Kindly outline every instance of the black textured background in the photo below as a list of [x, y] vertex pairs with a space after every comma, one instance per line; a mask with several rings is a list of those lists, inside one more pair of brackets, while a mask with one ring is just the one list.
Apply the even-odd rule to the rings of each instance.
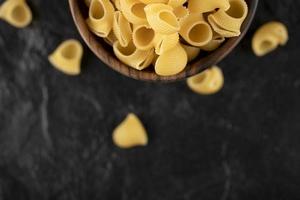
[[[139, 82], [122, 76], [105, 66], [87, 49], [83, 60], [83, 71], [79, 77], [67, 77], [51, 67], [47, 60], [47, 56], [62, 40], [75, 37], [80, 38], [71, 18], [66, 0], [28, 0], [34, 14], [34, 23], [26, 29], [18, 30], [0, 21], [0, 200], [61, 200], [65, 199], [84, 200], [218, 200], [300, 200], [300, 26], [300, 0], [261, 0], [257, 15], [249, 33], [236, 50], [220, 64], [224, 71], [226, 80], [225, 87], [220, 93], [208, 97], [196, 95], [188, 89], [184, 82], [165, 85]], [[251, 37], [258, 26], [270, 20], [280, 20], [288, 26], [290, 33], [290, 40], [288, 45], [263, 58], [258, 58], [253, 55], [250, 46]], [[149, 133], [150, 143], [148, 147], [129, 150], [120, 150], [113, 145], [111, 139], [111, 131], [125, 116], [128, 112], [135, 112], [141, 117]]]

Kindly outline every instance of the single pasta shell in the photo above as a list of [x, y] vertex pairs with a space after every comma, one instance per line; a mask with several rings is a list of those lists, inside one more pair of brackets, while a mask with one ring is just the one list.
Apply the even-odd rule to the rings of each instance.
[[210, 95], [216, 93], [220, 90], [221, 90], [224, 84], [224, 77], [221, 69], [216, 66], [212, 67], [199, 74], [194, 76], [187, 79], [187, 84], [190, 89], [196, 93], [203, 95]]
[[254, 52], [257, 56], [263, 56], [271, 52], [277, 48], [279, 44], [279, 40], [278, 39], [275, 35], [270, 32], [261, 31], [257, 31], [259, 32], [256, 32], [252, 40], [252, 48]]
[[150, 4], [145, 7], [145, 11], [147, 19], [149, 24], [152, 28], [154, 30], [158, 33], [168, 35], [175, 33], [180, 29], [179, 23], [176, 16], [173, 11], [173, 9], [171, 6], [159, 3], [155, 4]]
[[114, 144], [119, 147], [122, 148], [131, 148], [137, 146], [146, 146], [148, 143], [148, 138], [147, 133], [142, 123], [136, 115], [132, 113], [130, 113], [121, 124], [117, 126], [113, 132], [112, 136]]
[[13, 26], [17, 27], [18, 28], [23, 28], [27, 26], [31, 23], [32, 19], [32, 13], [29, 7], [25, 1], [23, 0], [7, 0], [1, 5], [0, 10], [0, 18], [4, 20]]
[[48, 58], [50, 63], [57, 69], [69, 75], [76, 75], [80, 74], [80, 69], [81, 61], [83, 53], [83, 48], [80, 42], [76, 40], [72, 39], [65, 41], [57, 47], [57, 48]]
[[187, 64], [188, 58], [186, 53], [182, 46], [181, 46], [179, 42], [178, 43], [174, 48], [173, 48], [159, 56], [155, 64], [155, 71], [158, 75], [165, 76], [169, 76], [177, 74], [184, 70]]

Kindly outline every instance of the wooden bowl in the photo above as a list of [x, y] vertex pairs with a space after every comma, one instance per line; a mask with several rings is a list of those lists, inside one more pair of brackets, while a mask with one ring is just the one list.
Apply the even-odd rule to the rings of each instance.
[[221, 47], [214, 51], [206, 54], [205, 56], [201, 55], [193, 61], [189, 63], [185, 70], [178, 74], [171, 76], [160, 76], [155, 73], [153, 68], [151, 67], [141, 71], [136, 70], [126, 65], [120, 61], [116, 58], [111, 47], [102, 39], [94, 35], [88, 28], [85, 21], [87, 17], [88, 13], [88, 9], [84, 3], [84, 0], [69, 0], [69, 3], [73, 18], [78, 29], [82, 37], [91, 50], [93, 51], [95, 55], [107, 65], [116, 71], [126, 76], [139, 80], [147, 81], [164, 82], [177, 81], [185, 79], [191, 76], [195, 75], [216, 64], [226, 57], [238, 44], [245, 35], [248, 29], [251, 24], [257, 8], [258, 0], [246, 0], [249, 8], [249, 12], [247, 17], [244, 22], [241, 29], [241, 35], [238, 37], [228, 39]]

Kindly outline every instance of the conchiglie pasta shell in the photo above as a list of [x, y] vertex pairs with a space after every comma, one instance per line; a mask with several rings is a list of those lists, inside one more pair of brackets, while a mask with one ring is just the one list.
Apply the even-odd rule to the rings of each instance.
[[237, 30], [233, 31], [227, 30], [222, 27], [221, 27], [215, 22], [213, 17], [211, 16], [212, 15], [208, 16], [208, 21], [211, 26], [215, 32], [224, 37], [228, 37], [228, 38], [232, 37], [236, 37], [240, 35], [241, 34], [240, 30]]
[[132, 38], [132, 31], [130, 23], [127, 20], [120, 11], [116, 11], [114, 14], [113, 27], [113, 32], [120, 44], [120, 45], [125, 46], [127, 46], [131, 40]]
[[229, 10], [225, 11], [224, 9], [220, 9], [216, 12], [212, 14], [211, 15], [215, 22], [219, 26], [226, 30], [233, 31], [241, 30], [240, 29], [242, 24], [246, 17], [248, 13], [248, 7], [245, 1], [243, 0], [229, 0], [231, 6]]
[[107, 37], [110, 32], [112, 29], [113, 24], [113, 20], [114, 8], [112, 4], [109, 0], [92, 0], [91, 3], [89, 10], [89, 16], [87, 20], [87, 24], [92, 32], [101, 37]]
[[124, 47], [121, 46], [118, 41], [114, 43], [113, 48], [116, 57], [124, 63], [133, 68], [138, 70], [142, 70], [151, 65], [153, 59], [155, 54], [153, 49], [147, 50], [146, 51], [137, 49], [131, 41], [128, 46]]
[[217, 9], [218, 9], [228, 10], [230, 6], [228, 0], [189, 0], [188, 5], [188, 9], [189, 9], [191, 13], [204, 13], [213, 11]]
[[202, 17], [196, 14], [190, 14], [189, 16], [180, 21], [181, 27], [179, 34], [180, 32], [180, 34], [186, 42], [194, 46], [200, 47], [205, 45], [209, 43], [212, 39], [213, 33], [211, 28], [208, 23], [204, 21]]
[[51, 64], [57, 69], [69, 75], [76, 75], [80, 74], [80, 66], [83, 53], [83, 48], [80, 42], [76, 40], [71, 39], [71, 40], [64, 41], [62, 44], [60, 44], [54, 52], [48, 58]]
[[147, 5], [137, 0], [120, 0], [120, 2], [121, 10], [125, 17], [130, 22], [134, 24], [146, 24], [147, 22], [146, 16], [145, 14], [144, 7]]
[[157, 32], [161, 34], [172, 34], [178, 31], [180, 28], [177, 18], [173, 12], [173, 8], [170, 6], [164, 4], [158, 3], [156, 4], [150, 4], [145, 7], [145, 11], [148, 22], [153, 29]]
[[185, 51], [186, 51], [188, 58], [188, 60], [189, 62], [195, 59], [200, 53], [200, 48], [195, 47], [187, 45], [181, 44]]
[[159, 55], [161, 55], [167, 51], [168, 51], [173, 48], [178, 44], [179, 40], [179, 34], [177, 33], [173, 33], [175, 34], [167, 35], [156, 34], [155, 41], [155, 53]]
[[13, 26], [17, 27], [18, 28], [23, 28], [27, 26], [31, 23], [32, 19], [32, 14], [30, 9], [24, 0], [7, 0], [1, 5], [0, 10], [0, 18], [4, 20]]
[[164, 76], [168, 76], [175, 75], [179, 73], [185, 69], [188, 60], [187, 55], [185, 51], [179, 42], [175, 47], [164, 53], [157, 58], [155, 65], [155, 72], [159, 75]]
[[282, 36], [278, 37], [277, 33], [273, 26], [269, 26], [267, 23], [267, 26], [263, 26], [259, 29], [256, 32], [252, 40], [252, 48], [254, 52], [257, 56], [263, 56], [269, 53], [277, 48], [283, 41], [281, 37]]
[[148, 50], [154, 47], [154, 43], [155, 35], [156, 35], [153, 29], [146, 25], [139, 25], [134, 27], [133, 33], [132, 38], [133, 36], [133, 42], [137, 49], [144, 50]]
[[203, 95], [210, 95], [216, 93], [220, 90], [221, 90], [224, 84], [224, 77], [221, 69], [216, 66], [212, 67], [199, 74], [187, 79], [187, 84], [191, 90], [195, 92], [196, 93]]

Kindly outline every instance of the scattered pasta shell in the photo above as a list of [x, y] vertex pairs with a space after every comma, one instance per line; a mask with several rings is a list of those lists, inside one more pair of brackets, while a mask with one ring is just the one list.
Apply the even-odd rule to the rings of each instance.
[[185, 51], [186, 51], [188, 58], [188, 60], [189, 62], [195, 59], [200, 53], [200, 48], [195, 47], [187, 45], [181, 44]]
[[178, 44], [173, 48], [159, 56], [156, 61], [155, 66], [155, 72], [159, 75], [164, 76], [168, 76], [175, 75], [183, 71], [187, 64], [188, 59], [187, 54], [184, 49], [180, 44], [178, 41]]
[[257, 30], [252, 40], [252, 48], [254, 52], [257, 56], [263, 56], [269, 53], [274, 50], [280, 45], [282, 46], [286, 44], [288, 40], [289, 36], [288, 35], [288, 31], [285, 25], [279, 22], [270, 22], [265, 24]]
[[66, 41], [65, 41], [57, 47], [57, 49], [49, 56], [49, 60], [52, 65], [57, 69], [69, 75], [76, 75], [80, 74], [81, 68], [80, 70], [81, 61], [83, 53], [83, 48], [80, 42], [76, 40], [71, 39]]
[[188, 7], [191, 13], [204, 13], [213, 11], [217, 9], [229, 10], [230, 5], [228, 1], [228, 0], [189, 0], [188, 5]]
[[132, 38], [133, 36], [133, 42], [137, 49], [144, 50], [148, 50], [154, 47], [155, 32], [153, 29], [146, 25], [139, 25], [134, 27], [133, 33]]
[[150, 4], [145, 7], [145, 11], [148, 22], [152, 28], [154, 30], [158, 33], [168, 35], [175, 33], [180, 29], [179, 23], [176, 16], [173, 11], [172, 7], [168, 5], [159, 3], [155, 3], [157, 4]]
[[245, 1], [243, 0], [229, 0], [230, 6], [231, 7], [227, 10], [221, 9], [211, 14], [210, 13], [210, 17], [214, 19], [214, 22], [224, 29], [227, 30], [236, 32], [240, 30], [241, 26], [245, 19], [248, 13], [248, 7]]
[[207, 51], [213, 51], [220, 47], [221, 44], [225, 41], [225, 37], [222, 36], [218, 34], [215, 34], [214, 33], [213, 38], [208, 44], [201, 47], [202, 50]]
[[113, 25], [113, 20], [114, 8], [112, 4], [109, 0], [92, 0], [90, 5], [89, 12], [89, 16], [87, 20], [86, 19], [87, 24], [92, 32], [93, 32], [100, 37], [107, 37], [112, 29]]
[[138, 0], [120, 0], [120, 4], [121, 10], [124, 15], [127, 19], [127, 20], [133, 24], [147, 24], [146, 14], [145, 13], [144, 9], [146, 5]]
[[194, 76], [187, 79], [187, 84], [190, 89], [196, 93], [203, 95], [208, 95], [216, 93], [221, 90], [224, 84], [224, 77], [221, 69], [216, 66], [212, 67], [199, 74]]
[[139, 119], [135, 114], [130, 113], [121, 124], [116, 127], [112, 135], [114, 144], [119, 147], [122, 148], [131, 148], [137, 146], [146, 146], [148, 143], [148, 138], [147, 133], [142, 123]]
[[200, 15], [194, 14], [192, 14], [180, 21], [181, 26], [180, 30], [180, 34], [186, 42], [194, 46], [200, 47], [205, 45], [209, 43], [212, 40], [213, 34], [212, 30], [209, 24], [203, 20], [203, 19]]
[[147, 50], [141, 50], [137, 49], [133, 43], [131, 41], [128, 46], [124, 47], [122, 47], [118, 41], [114, 43], [113, 48], [116, 57], [124, 63], [133, 68], [138, 70], [142, 70], [146, 68], [151, 64], [155, 54], [153, 49]]
[[127, 46], [131, 40], [132, 38], [132, 29], [130, 24], [127, 20], [123, 15], [121, 11], [116, 11], [114, 14], [113, 28], [113, 32], [117, 39], [120, 43], [120, 45], [125, 46]]
[[21, 0], [7, 0], [1, 5], [0, 10], [0, 18], [4, 20], [13, 26], [17, 27], [18, 28], [23, 28], [27, 26], [31, 23], [32, 19], [32, 13], [29, 7], [25, 1]]
[[173, 33], [175, 34], [167, 35], [156, 34], [155, 41], [154, 40], [155, 48], [155, 53], [159, 55], [161, 55], [167, 51], [175, 47], [178, 43], [179, 39], [179, 34], [177, 33]]

